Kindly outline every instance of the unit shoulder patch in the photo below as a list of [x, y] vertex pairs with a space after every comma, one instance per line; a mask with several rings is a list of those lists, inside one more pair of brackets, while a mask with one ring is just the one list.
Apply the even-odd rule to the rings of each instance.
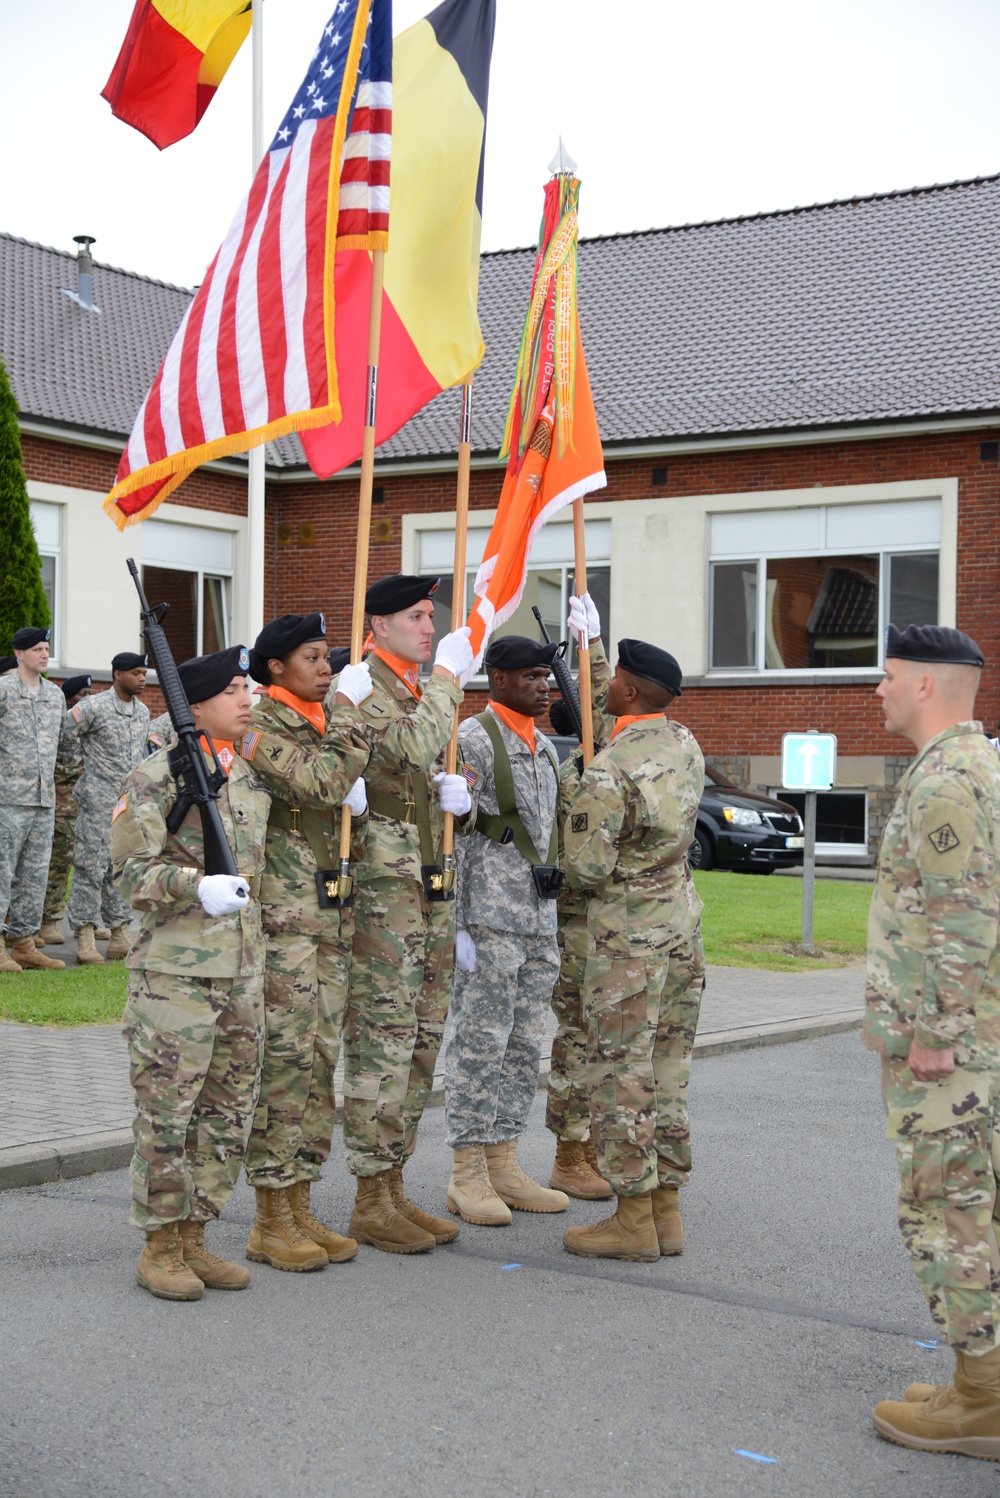
[[943, 854], [960, 845], [960, 839], [952, 827], [950, 823], [946, 823], [931, 831], [928, 835], [928, 839], [938, 853]]
[[589, 821], [588, 812], [572, 814], [571, 821], [572, 833], [583, 833], [589, 830]]

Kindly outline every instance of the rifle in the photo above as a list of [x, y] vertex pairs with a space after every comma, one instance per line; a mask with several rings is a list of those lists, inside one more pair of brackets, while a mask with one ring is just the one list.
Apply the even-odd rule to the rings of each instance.
[[[568, 642], [563, 640], [558, 646], [557, 653], [550, 667], [561, 695], [566, 702], [572, 716], [577, 737], [582, 738], [582, 722], [580, 698], [577, 686], [573, 679], [565, 659]], [[546, 645], [552, 643], [538, 607], [531, 607]]]
[[190, 706], [161, 623], [169, 605], [165, 603], [152, 608], [148, 604], [134, 559], [128, 558], [127, 565], [139, 596], [145, 641], [179, 742], [169, 753], [169, 768], [179, 787], [178, 799], [165, 821], [169, 832], [176, 833], [191, 807], [197, 805], [201, 816], [204, 847], [204, 869], [206, 876], [222, 874], [237, 876], [238, 872], [217, 806], [219, 791], [225, 783], [225, 777], [212, 748], [215, 770], [209, 774]]

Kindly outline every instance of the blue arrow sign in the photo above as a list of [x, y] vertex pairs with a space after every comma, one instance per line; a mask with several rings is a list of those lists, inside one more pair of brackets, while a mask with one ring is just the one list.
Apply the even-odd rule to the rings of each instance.
[[835, 782], [836, 774], [837, 737], [832, 734], [810, 733], [785, 733], [782, 742], [782, 784], [785, 789], [823, 791], [829, 790]]

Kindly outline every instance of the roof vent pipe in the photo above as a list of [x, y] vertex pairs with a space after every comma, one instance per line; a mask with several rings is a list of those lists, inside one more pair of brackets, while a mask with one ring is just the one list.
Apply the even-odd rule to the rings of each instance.
[[83, 234], [74, 236], [74, 241], [79, 247], [77, 259], [78, 274], [77, 279], [77, 290], [73, 292], [63, 288], [63, 293], [85, 310], [99, 314], [102, 310], [93, 303], [93, 262], [89, 247], [95, 242], [95, 237]]

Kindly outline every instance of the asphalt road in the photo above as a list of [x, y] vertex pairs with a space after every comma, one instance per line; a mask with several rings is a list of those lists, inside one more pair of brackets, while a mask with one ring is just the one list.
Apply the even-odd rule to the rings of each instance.
[[[292, 1498], [369, 1498], [442, 1498], [754, 1495], [908, 1498], [997, 1494], [1000, 1468], [959, 1457], [922, 1456], [883, 1442], [870, 1431], [870, 1407], [916, 1378], [947, 1379], [951, 1355], [917, 1347], [934, 1332], [896, 1233], [891, 1148], [884, 1139], [875, 1063], [851, 1034], [696, 1061], [692, 1090], [697, 1176], [685, 1195], [686, 1253], [679, 1259], [641, 1266], [574, 1259], [560, 1249], [564, 1226], [600, 1215], [603, 1209], [578, 1203], [554, 1218], [517, 1214], [509, 1230], [464, 1228], [456, 1245], [406, 1259], [363, 1249], [355, 1263], [297, 1277], [254, 1265], [251, 1289], [179, 1305], [155, 1301], [131, 1278], [139, 1240], [125, 1225], [126, 1173], [0, 1194], [0, 1494], [5, 1498]], [[411, 1168], [413, 1195], [442, 1207], [447, 1170], [441, 1109], [434, 1109]], [[253, 1208], [243, 1186], [212, 1238], [218, 1250], [240, 1257]], [[345, 1226], [349, 1192], [339, 1163], [316, 1193], [319, 1207]], [[522, 1156], [541, 1175], [552, 1160], [539, 1097]], [[776, 1459], [761, 1464], [738, 1450]]]

